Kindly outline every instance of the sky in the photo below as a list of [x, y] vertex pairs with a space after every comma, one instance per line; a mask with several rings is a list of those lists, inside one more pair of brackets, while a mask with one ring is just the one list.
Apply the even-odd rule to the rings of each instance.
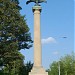
[[[44, 3], [40, 4], [42, 8], [41, 17], [41, 36], [42, 52], [42, 66], [46, 69], [48, 69], [50, 65], [53, 61], [57, 61], [62, 57], [60, 56], [65, 56], [67, 54], [71, 54], [74, 50], [75, 52], [74, 45], [74, 41], [75, 43], [74, 36], [74, 31], [75, 33], [74, 27], [75, 29], [74, 24], [74, 16], [75, 18], [74, 11], [74, 6], [75, 8], [74, 3], [75, 1], [73, 0], [47, 0], [47, 3]], [[29, 3], [31, 4], [26, 5], [26, 1], [28, 0], [18, 0], [20, 1], [20, 5], [22, 8], [21, 12], [20, 10], [21, 15], [25, 15], [25, 19], [28, 21], [26, 21], [28, 26], [29, 26], [31, 35], [33, 40], [34, 40], [34, 18], [33, 18], [34, 16], [32, 10], [33, 5], [34, 7], [34, 3]], [[28, 50], [21, 50], [21, 52], [25, 57], [25, 62], [30, 61], [33, 63], [34, 62], [33, 58], [34, 52], [33, 54], [34, 47], [33, 47]], [[63, 37], [67, 37], [68, 38], [63, 38]]]

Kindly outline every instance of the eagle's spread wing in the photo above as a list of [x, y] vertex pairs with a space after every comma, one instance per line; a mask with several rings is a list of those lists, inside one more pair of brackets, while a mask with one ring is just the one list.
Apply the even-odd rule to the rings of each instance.
[[30, 0], [25, 3], [28, 4], [31, 2], [35, 2], [35, 0]]
[[26, 4], [29, 4], [30, 2], [31, 1], [27, 1]]
[[30, 0], [25, 3], [28, 4], [31, 2], [35, 2], [33, 3], [39, 4], [37, 3], [48, 2], [45, 0]]

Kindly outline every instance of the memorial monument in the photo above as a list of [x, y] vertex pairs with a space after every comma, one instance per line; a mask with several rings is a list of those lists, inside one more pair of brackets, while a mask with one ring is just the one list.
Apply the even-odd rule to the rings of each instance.
[[42, 8], [40, 4], [38, 3], [47, 2], [44, 0], [30, 0], [25, 3], [28, 4], [32, 2], [36, 3], [35, 4], [32, 9], [32, 10], [34, 14], [34, 64], [33, 68], [29, 74], [30, 75], [48, 75], [47, 71], [46, 73], [43, 67], [42, 66], [42, 55], [41, 42], [41, 37], [40, 32], [41, 34], [40, 29], [40, 15]]

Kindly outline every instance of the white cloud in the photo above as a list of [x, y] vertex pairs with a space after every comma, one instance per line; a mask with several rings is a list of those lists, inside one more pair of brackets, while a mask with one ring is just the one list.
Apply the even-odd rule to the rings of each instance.
[[42, 41], [42, 44], [54, 43], [56, 43], [56, 41], [53, 37], [49, 37], [45, 39], [40, 40]]
[[55, 55], [59, 55], [59, 53], [60, 52], [56, 51], [52, 53]]

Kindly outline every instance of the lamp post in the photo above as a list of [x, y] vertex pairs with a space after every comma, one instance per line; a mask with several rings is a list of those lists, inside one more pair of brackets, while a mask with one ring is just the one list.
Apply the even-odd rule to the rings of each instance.
[[67, 75], [67, 71], [66, 70], [66, 75]]
[[59, 75], [60, 75], [60, 60], [58, 63], [58, 67]]

